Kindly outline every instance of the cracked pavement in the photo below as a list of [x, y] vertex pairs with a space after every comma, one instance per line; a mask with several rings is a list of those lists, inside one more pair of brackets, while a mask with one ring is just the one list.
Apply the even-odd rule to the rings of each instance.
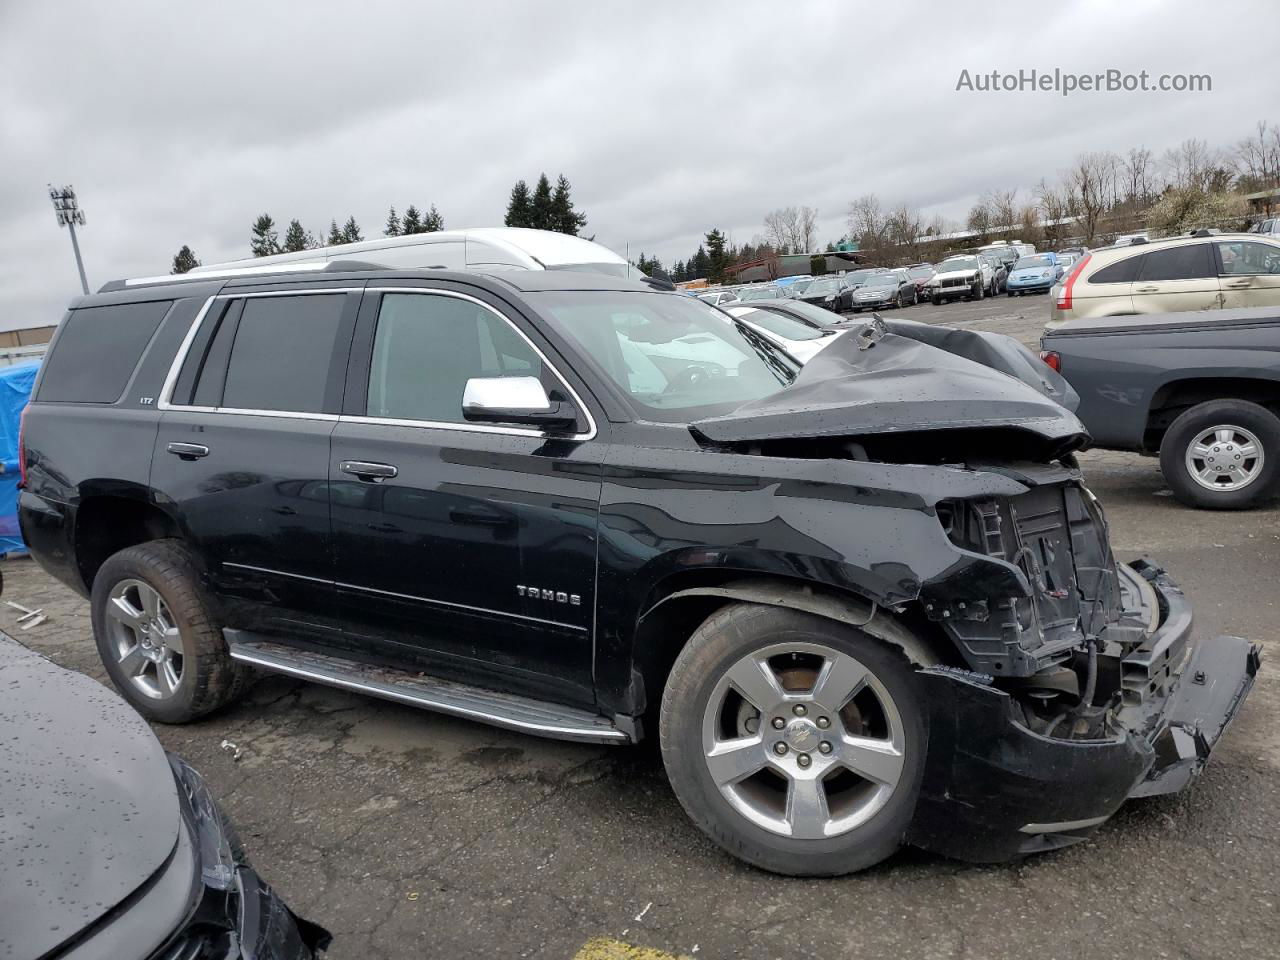
[[[1167, 496], [1154, 459], [1098, 451], [1083, 456], [1088, 482], [1107, 510], [1117, 555], [1125, 559], [1147, 552], [1171, 571], [1195, 605], [1200, 634], [1237, 633], [1264, 643], [1264, 667], [1252, 695], [1200, 781], [1182, 795], [1129, 803], [1086, 844], [1012, 864], [981, 868], [907, 850], [865, 874], [834, 880], [796, 880], [763, 874], [724, 855], [689, 823], [668, 787], [655, 747], [610, 748], [545, 741], [294, 680], [265, 675], [242, 702], [190, 726], [154, 728], [163, 743], [197, 767], [238, 825], [253, 864], [299, 913], [333, 930], [333, 960], [424, 957], [569, 958], [589, 939], [603, 935], [684, 955], [713, 958], [948, 958], [1029, 957], [1052, 960], [1081, 957], [1200, 958], [1272, 956], [1280, 934], [1280, 664], [1273, 658], [1280, 562], [1280, 506], [1241, 514], [1188, 511]], [[0, 604], [0, 629], [62, 664], [107, 682], [91, 639], [87, 605], [24, 559], [4, 562], [5, 598], [47, 612], [49, 621], [22, 631], [16, 610]], [[906, 309], [900, 316], [998, 329], [1034, 343], [1047, 308], [1043, 298]]]

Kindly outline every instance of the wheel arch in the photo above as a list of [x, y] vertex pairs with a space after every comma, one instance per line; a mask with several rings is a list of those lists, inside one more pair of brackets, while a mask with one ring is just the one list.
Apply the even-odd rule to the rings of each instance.
[[97, 573], [105, 561], [116, 552], [138, 544], [155, 540], [182, 537], [181, 527], [175, 519], [140, 493], [91, 492], [81, 498], [76, 508], [73, 538], [77, 569], [86, 591], [91, 591]]
[[637, 619], [631, 642], [631, 709], [637, 716], [657, 706], [673, 664], [695, 630], [718, 609], [733, 603], [749, 603], [802, 611], [831, 621], [858, 628], [900, 650], [915, 666], [924, 667], [955, 660], [943, 637], [923, 636], [909, 629], [897, 615], [873, 599], [854, 592], [807, 581], [772, 575], [735, 574], [727, 578], [704, 578], [673, 577], [658, 586]]
[[1240, 400], [1255, 403], [1280, 416], [1280, 379], [1264, 376], [1228, 376], [1183, 376], [1168, 380], [1153, 391], [1144, 429], [1143, 445], [1146, 450], [1158, 450], [1165, 434], [1174, 420], [1188, 409], [1201, 403], [1216, 400]]

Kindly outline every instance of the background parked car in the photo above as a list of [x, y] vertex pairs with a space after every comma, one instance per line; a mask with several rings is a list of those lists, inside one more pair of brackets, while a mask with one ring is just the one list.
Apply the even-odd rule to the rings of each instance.
[[717, 290], [699, 294], [698, 293], [697, 298], [709, 304], [717, 306], [729, 303], [737, 302], [739, 298], [733, 291], [727, 290]]
[[782, 348], [800, 364], [806, 363], [842, 331], [832, 328], [818, 328], [780, 312], [763, 307], [743, 306], [729, 306], [728, 312]]
[[932, 264], [924, 263], [919, 263], [906, 268], [909, 277], [916, 287], [917, 293], [917, 300], [927, 298], [927, 283], [932, 279], [936, 272]]
[[1020, 258], [1015, 263], [1014, 270], [1010, 273], [1006, 286], [1008, 296], [1048, 292], [1062, 276], [1062, 269], [1058, 261], [1057, 255], [1051, 252], [1046, 252]]
[[761, 285], [744, 288], [738, 292], [738, 300], [742, 302], [778, 299], [783, 295], [779, 289], [772, 285]]
[[937, 306], [946, 301], [962, 298], [971, 299], [982, 299], [991, 282], [993, 272], [989, 262], [985, 258], [975, 254], [962, 254], [947, 258], [936, 265], [936, 273], [927, 286], [931, 301]]
[[1253, 234], [1224, 234], [1180, 238], [1095, 250], [1076, 263], [1059, 285], [1048, 327], [1053, 328], [1073, 319], [1111, 316], [1280, 305], [1280, 240]]
[[988, 296], [996, 296], [1005, 289], [1006, 282], [1009, 271], [1003, 259], [995, 257], [984, 255], [992, 269], [992, 276], [989, 287], [986, 292]]
[[917, 288], [904, 269], [897, 269], [875, 274], [854, 292], [853, 312], [880, 307], [904, 307], [918, 302]]
[[825, 308], [799, 300], [787, 298], [776, 300], [757, 301], [751, 304], [753, 308], [770, 311], [796, 320], [818, 330], [830, 330], [837, 331], [846, 330], [860, 322], [833, 313]]
[[804, 302], [813, 304], [835, 312], [840, 312], [841, 296], [846, 286], [844, 281], [837, 277], [820, 277], [809, 282], [805, 288], [796, 298]]
[[1250, 229], [1249, 233], [1255, 233], [1267, 236], [1280, 237], [1280, 217], [1272, 217], [1264, 220]]
[[1183, 312], [1150, 316], [1095, 317], [1068, 321], [1046, 332], [1041, 341], [1043, 361], [1069, 381], [1081, 397], [1077, 412], [1098, 447], [1159, 454], [1162, 473], [1177, 498], [1188, 505], [1222, 509], [1250, 508], [1280, 491], [1280, 307]]

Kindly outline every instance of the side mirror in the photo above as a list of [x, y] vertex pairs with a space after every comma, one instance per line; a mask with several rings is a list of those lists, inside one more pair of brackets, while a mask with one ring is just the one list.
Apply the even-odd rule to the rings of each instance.
[[551, 400], [538, 377], [507, 377], [470, 378], [466, 383], [462, 401], [462, 414], [467, 421], [476, 422], [525, 424], [545, 428], [569, 428], [577, 422], [576, 412], [570, 404]]

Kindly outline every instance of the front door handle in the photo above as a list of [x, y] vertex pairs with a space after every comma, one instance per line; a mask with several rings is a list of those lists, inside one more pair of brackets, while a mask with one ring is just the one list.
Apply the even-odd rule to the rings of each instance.
[[353, 461], [341, 461], [339, 467], [342, 472], [355, 476], [362, 481], [375, 482], [380, 482], [385, 479], [394, 478], [398, 475], [398, 468], [393, 465], [375, 462]]
[[1141, 293], [1152, 293], [1159, 292], [1160, 287], [1153, 285], [1136, 286], [1134, 292]]
[[208, 447], [201, 444], [181, 442], [171, 442], [167, 444], [167, 452], [177, 456], [186, 461], [191, 461], [208, 456], [210, 452]]
[[1245, 288], [1251, 286], [1251, 280], [1247, 279], [1240, 279], [1225, 283], [1224, 286], [1231, 288]]

